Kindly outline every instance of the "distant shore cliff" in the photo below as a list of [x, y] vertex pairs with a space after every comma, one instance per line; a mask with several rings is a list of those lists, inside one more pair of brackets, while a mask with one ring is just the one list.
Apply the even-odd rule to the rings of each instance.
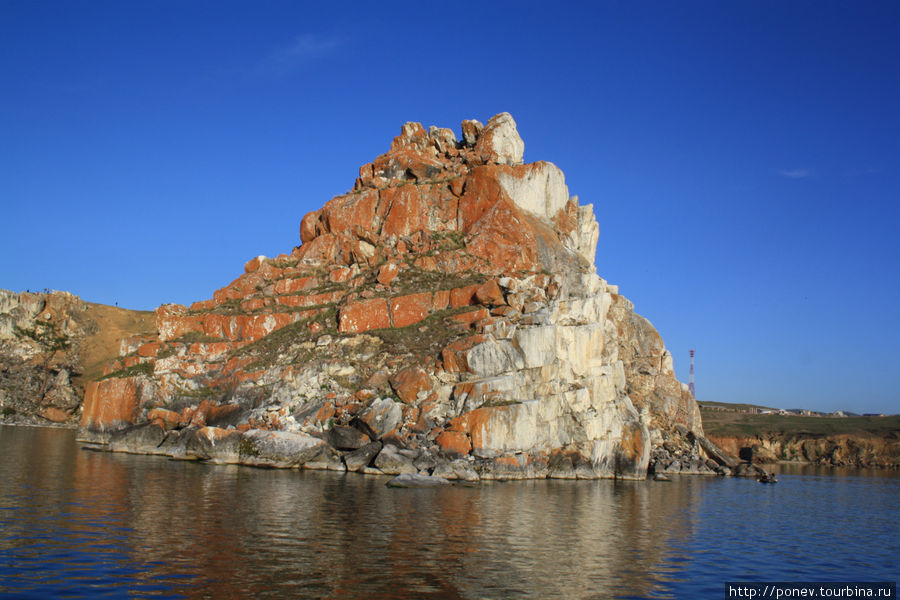
[[767, 464], [779, 462], [798, 462], [829, 466], [868, 468], [900, 468], [900, 432], [885, 431], [880, 433], [868, 433], [864, 432], [822, 435], [772, 432], [749, 436], [709, 435], [710, 440], [732, 455], [746, 458], [757, 464]]

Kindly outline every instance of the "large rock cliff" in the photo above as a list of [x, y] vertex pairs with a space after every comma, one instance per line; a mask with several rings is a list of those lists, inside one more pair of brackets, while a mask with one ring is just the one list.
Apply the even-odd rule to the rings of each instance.
[[702, 433], [699, 409], [684, 385], [675, 380], [671, 356], [650, 322], [634, 313], [630, 302], [596, 274], [594, 263], [598, 229], [592, 207], [569, 195], [562, 172], [549, 162], [523, 163], [524, 145], [511, 116], [503, 112], [486, 123], [463, 121], [461, 141], [450, 130], [407, 123], [388, 151], [360, 169], [354, 188], [301, 219], [299, 248], [273, 258], [257, 257], [246, 263], [243, 274], [202, 302], [157, 308], [157, 339], [129, 344], [101, 380], [87, 385], [81, 437], [114, 449], [224, 462], [384, 473], [426, 472], [451, 478], [598, 477], [643, 478], [650, 464], [676, 471], [712, 472], [697, 445]]

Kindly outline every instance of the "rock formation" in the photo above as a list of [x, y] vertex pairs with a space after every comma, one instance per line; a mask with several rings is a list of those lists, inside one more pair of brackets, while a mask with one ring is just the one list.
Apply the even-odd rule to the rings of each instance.
[[752, 436], [709, 435], [710, 439], [721, 448], [735, 456], [749, 455], [753, 463], [762, 464], [781, 462], [799, 462], [838, 467], [845, 466], [860, 468], [900, 468], [900, 436], [894, 424], [894, 429], [875, 432], [836, 433], [825, 435], [806, 433], [761, 432]]
[[64, 292], [19, 294], [0, 289], [0, 409], [3, 422], [43, 422], [66, 423], [74, 419], [80, 406], [80, 396], [70, 380], [77, 371], [77, 341], [95, 325], [83, 316], [87, 306], [73, 295]]
[[100, 366], [116, 356], [121, 338], [147, 331], [146, 323], [150, 314], [89, 303], [68, 292], [14, 292], [0, 289], [0, 423], [21, 424], [56, 424], [73, 426], [80, 420], [84, 382], [100, 374]]
[[694, 436], [703, 436], [698, 407], [684, 385], [675, 380], [671, 358], [657, 332], [615, 288], [597, 275], [594, 264], [598, 227], [592, 207], [569, 195], [562, 172], [549, 162], [523, 163], [524, 144], [510, 115], [503, 112], [484, 125], [472, 120], [462, 122], [462, 141], [449, 129], [406, 123], [387, 152], [361, 168], [352, 191], [332, 199], [300, 221], [300, 247], [274, 258], [256, 257], [246, 263], [243, 274], [207, 299], [188, 306], [169, 304], [156, 309], [157, 338], [126, 345], [103, 379], [87, 385], [80, 437], [115, 449], [221, 462], [394, 474], [421, 473], [451, 479], [645, 477], [651, 458], [678, 471], [710, 472]]

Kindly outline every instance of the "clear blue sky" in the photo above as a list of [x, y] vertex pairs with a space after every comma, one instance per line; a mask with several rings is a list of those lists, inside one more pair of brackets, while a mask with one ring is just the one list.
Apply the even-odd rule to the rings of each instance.
[[871, 412], [900, 412], [900, 241], [900, 4], [893, 2], [540, 2], [367, 3], [147, 1], [143, 2], [0, 2], [0, 287], [16, 290], [52, 288], [72, 291], [87, 300], [149, 310], [161, 303], [202, 300], [238, 275], [247, 258], [289, 251], [297, 243], [300, 217], [351, 187], [359, 166], [385, 151], [405, 120], [452, 127], [458, 133], [460, 120], [511, 111], [526, 143], [525, 159], [553, 161], [564, 170], [571, 193], [594, 205], [602, 229], [597, 256], [598, 272], [630, 298], [660, 331], [675, 356], [679, 377], [687, 382], [688, 350], [696, 347], [698, 399]]

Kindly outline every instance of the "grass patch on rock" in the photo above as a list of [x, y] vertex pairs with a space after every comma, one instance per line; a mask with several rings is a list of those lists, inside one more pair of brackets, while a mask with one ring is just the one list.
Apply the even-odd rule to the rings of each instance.
[[235, 349], [230, 353], [231, 357], [249, 356], [255, 359], [248, 367], [255, 368], [261, 368], [275, 364], [279, 356], [286, 353], [293, 345], [311, 341], [313, 337], [309, 328], [311, 324], [318, 323], [322, 326], [322, 330], [315, 337], [326, 334], [337, 335], [337, 309], [334, 304], [318, 306], [323, 309], [312, 317], [281, 327], [268, 335], [240, 348]]
[[152, 376], [154, 372], [154, 364], [151, 362], [144, 362], [118, 370], [98, 378], [97, 381], [116, 378], [123, 378], [139, 376]]
[[402, 271], [391, 287], [390, 296], [401, 296], [426, 291], [450, 290], [476, 284], [483, 284], [488, 278], [483, 274], [469, 271], [460, 273], [448, 273], [426, 270], [413, 266]]
[[210, 335], [201, 332], [191, 331], [175, 339], [171, 342], [184, 344], [203, 343], [215, 343], [228, 341], [224, 338]]
[[466, 336], [470, 333], [450, 317], [472, 310], [472, 305], [435, 312], [416, 324], [400, 328], [387, 328], [368, 331], [367, 334], [377, 337], [382, 341], [383, 345], [381, 350], [394, 355], [402, 355], [411, 354], [418, 357], [437, 356], [443, 348], [456, 339]]

